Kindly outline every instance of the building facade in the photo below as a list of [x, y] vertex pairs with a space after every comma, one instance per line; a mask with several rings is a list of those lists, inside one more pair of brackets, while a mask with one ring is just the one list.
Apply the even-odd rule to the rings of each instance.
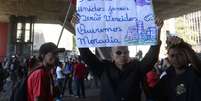
[[190, 13], [177, 18], [176, 19], [176, 32], [179, 37], [181, 37], [187, 42], [192, 45], [195, 50], [195, 51], [200, 53], [201, 51], [201, 11], [197, 11], [197, 12]]

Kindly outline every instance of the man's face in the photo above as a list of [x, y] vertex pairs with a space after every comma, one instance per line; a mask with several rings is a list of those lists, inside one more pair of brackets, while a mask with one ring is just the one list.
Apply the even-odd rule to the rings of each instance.
[[56, 54], [51, 52], [47, 53], [44, 57], [44, 62], [49, 66], [54, 66], [55, 64]]
[[113, 47], [112, 50], [112, 57], [115, 63], [118, 64], [122, 65], [128, 63], [130, 59], [129, 56], [129, 54], [128, 47], [124, 46], [120, 46], [118, 47]]
[[171, 65], [176, 68], [181, 69], [186, 65], [188, 64], [187, 56], [186, 55], [184, 51], [174, 48], [173, 48], [169, 50], [168, 53], [168, 59]]

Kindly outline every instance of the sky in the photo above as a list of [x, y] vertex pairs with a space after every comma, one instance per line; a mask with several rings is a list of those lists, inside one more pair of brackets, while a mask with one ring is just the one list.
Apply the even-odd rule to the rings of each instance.
[[[41, 36], [44, 36], [44, 41], [47, 42], [52, 42], [56, 44], [57, 44], [59, 37], [60, 34], [62, 29], [62, 26], [58, 24], [35, 24], [35, 33], [37, 33], [44, 34], [37, 37], [36, 34], [34, 38], [38, 41], [33, 41], [35, 42], [34, 45], [36, 48], [34, 49], [38, 49], [39, 48], [41, 44], [43, 44], [42, 40], [43, 40]], [[68, 30], [64, 29], [63, 34], [61, 38], [61, 40], [59, 46], [61, 48], [65, 48], [67, 50], [72, 50], [73, 43], [72, 43], [73, 41], [72, 36], [73, 36]], [[37, 38], [39, 39], [36, 39]], [[41, 42], [38, 42], [39, 41]]]

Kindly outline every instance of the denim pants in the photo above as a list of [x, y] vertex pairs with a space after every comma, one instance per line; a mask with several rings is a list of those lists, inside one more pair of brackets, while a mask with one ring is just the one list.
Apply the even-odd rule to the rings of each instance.
[[75, 80], [76, 82], [76, 90], [77, 88], [76, 92], [77, 96], [82, 97], [80, 96], [85, 97], [85, 89], [84, 80]]

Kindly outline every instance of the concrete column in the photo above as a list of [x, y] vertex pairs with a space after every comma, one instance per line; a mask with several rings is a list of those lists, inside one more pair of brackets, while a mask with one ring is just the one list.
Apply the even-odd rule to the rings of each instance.
[[8, 39], [7, 56], [9, 56], [9, 57], [15, 54], [15, 47], [16, 35], [17, 25], [17, 21], [16, 16], [10, 16], [9, 21], [10, 19], [9, 26]]

